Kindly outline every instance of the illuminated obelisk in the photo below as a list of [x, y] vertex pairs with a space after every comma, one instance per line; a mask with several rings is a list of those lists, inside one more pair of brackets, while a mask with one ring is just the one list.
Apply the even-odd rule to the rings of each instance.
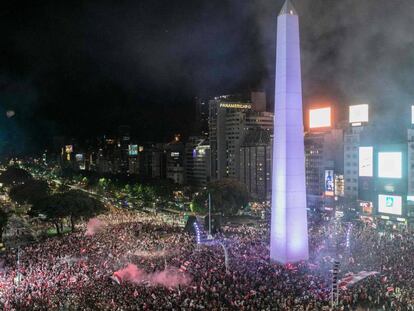
[[290, 263], [307, 260], [309, 256], [308, 243], [305, 172], [304, 136], [302, 107], [302, 98], [299, 23], [298, 16], [292, 4], [287, 0], [284, 5], [277, 19], [276, 70], [275, 79], [275, 96], [274, 139], [273, 147], [272, 196], [271, 236], [270, 255], [271, 260], [281, 263]]

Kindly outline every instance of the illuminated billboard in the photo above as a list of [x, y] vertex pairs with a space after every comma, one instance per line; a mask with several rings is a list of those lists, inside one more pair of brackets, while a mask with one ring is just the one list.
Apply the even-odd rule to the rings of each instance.
[[82, 154], [76, 154], [75, 157], [76, 161], [78, 161], [79, 162], [84, 160], [84, 155]]
[[130, 156], [136, 156], [138, 153], [138, 145], [129, 145], [128, 147], [128, 151]]
[[328, 107], [326, 108], [310, 109], [309, 114], [309, 127], [312, 128], [317, 128], [330, 127], [331, 125], [331, 109], [332, 108]]
[[328, 196], [334, 196], [334, 179], [333, 170], [325, 170], [325, 195]]
[[378, 152], [378, 177], [383, 178], [402, 178], [402, 152]]
[[414, 106], [411, 106], [411, 123], [414, 124]]
[[366, 214], [371, 215], [373, 211], [373, 203], [369, 201], [361, 201], [360, 204], [361, 209], [364, 214]]
[[359, 147], [359, 176], [364, 177], [372, 177], [373, 175], [373, 147]]
[[344, 176], [342, 175], [335, 175], [335, 183], [334, 188], [335, 196], [338, 196], [343, 197], [344, 195], [344, 189], [345, 191], [344, 182]]
[[357, 105], [349, 106], [349, 122], [352, 123], [359, 123], [368, 122], [369, 118], [368, 111], [369, 113], [369, 105], [367, 104], [363, 104], [361, 105]]
[[400, 196], [388, 195], [379, 195], [378, 198], [378, 212], [381, 213], [397, 215], [402, 215], [402, 197]]

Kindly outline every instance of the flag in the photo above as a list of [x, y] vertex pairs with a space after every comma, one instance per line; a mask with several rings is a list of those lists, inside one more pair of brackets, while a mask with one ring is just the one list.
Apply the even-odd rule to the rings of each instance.
[[361, 272], [354, 274], [355, 273], [350, 273], [345, 276], [345, 278], [341, 279], [338, 284], [339, 288], [345, 290], [354, 284], [372, 275], [378, 274], [378, 272], [374, 271], [366, 272], [368, 271], [361, 271]]
[[112, 277], [111, 275], [111, 279], [115, 281], [116, 283], [120, 285], [122, 281], [122, 279], [118, 274], [114, 273]]

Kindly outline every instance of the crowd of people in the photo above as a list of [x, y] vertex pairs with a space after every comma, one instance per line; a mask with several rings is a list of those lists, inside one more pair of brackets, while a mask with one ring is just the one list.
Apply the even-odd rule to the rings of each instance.
[[[414, 310], [414, 238], [408, 233], [381, 232], [361, 223], [355, 223], [350, 232], [346, 224], [310, 222], [310, 261], [292, 265], [282, 265], [269, 261], [269, 225], [265, 222], [254, 225], [224, 226], [215, 239], [220, 240], [228, 249], [229, 269], [226, 273], [223, 249], [216, 243], [204, 243], [197, 245], [194, 237], [175, 224], [166, 222], [165, 217], [141, 212], [121, 212], [99, 217], [106, 225], [103, 230], [92, 235], [85, 235], [86, 227], [78, 228], [77, 232], [58, 237], [52, 237], [38, 243], [22, 247], [17, 260], [17, 250], [6, 251], [4, 267], [0, 272], [0, 309], [9, 310], [331, 310], [332, 264], [334, 257], [341, 262], [341, 278], [346, 272], [375, 271], [379, 273], [369, 277], [348, 288], [342, 288], [339, 293], [339, 304], [335, 310], [355, 310], [359, 308], [374, 310]], [[115, 281], [114, 272], [127, 266], [132, 263], [149, 274], [174, 267], [191, 279], [189, 284], [168, 287], [147, 282]], [[350, 243], [346, 243], [346, 234], [350, 235]]]

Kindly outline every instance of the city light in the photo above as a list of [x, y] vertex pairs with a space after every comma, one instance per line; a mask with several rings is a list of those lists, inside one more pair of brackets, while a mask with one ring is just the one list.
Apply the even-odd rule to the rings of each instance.
[[195, 229], [196, 235], [196, 240], [197, 244], [200, 244], [201, 242], [201, 236], [199, 227], [197, 222], [194, 222], [193, 225]]
[[365, 123], [369, 121], [369, 105], [367, 104], [362, 104], [360, 105], [355, 105], [349, 106], [349, 122], [352, 123]]
[[309, 111], [309, 126], [311, 129], [316, 128], [321, 128], [330, 127], [331, 125], [331, 110], [330, 106], [325, 108], [311, 109]]
[[402, 152], [378, 152], [378, 177], [383, 178], [402, 178]]
[[378, 212], [380, 213], [398, 215], [402, 215], [402, 198], [401, 196], [389, 195], [384, 195], [380, 194], [378, 197]]

